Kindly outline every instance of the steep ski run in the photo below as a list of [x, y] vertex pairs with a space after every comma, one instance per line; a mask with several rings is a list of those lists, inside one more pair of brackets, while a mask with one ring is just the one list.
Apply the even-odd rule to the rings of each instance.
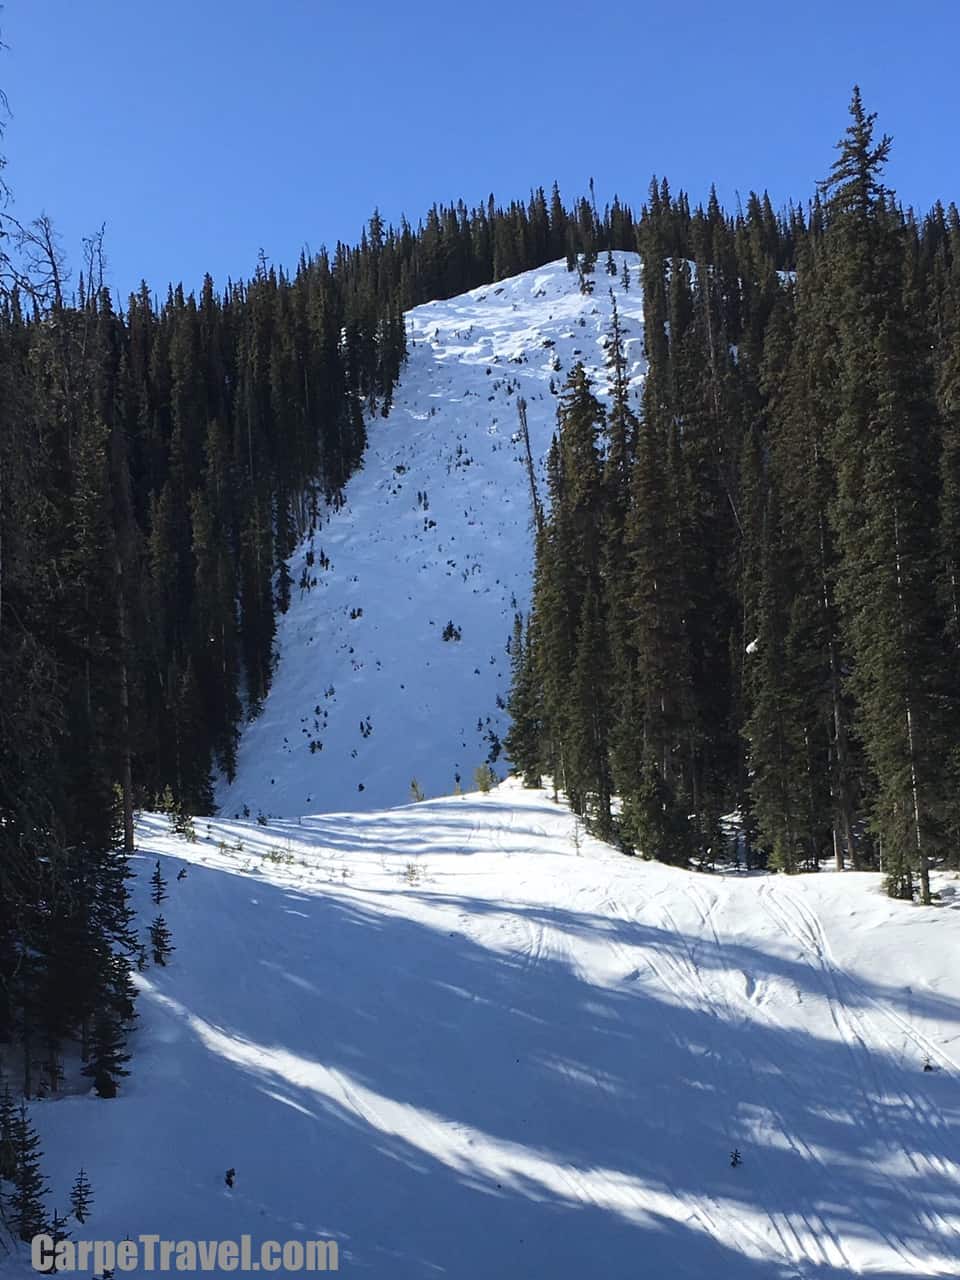
[[600, 258], [589, 295], [561, 262], [408, 313], [409, 356], [390, 416], [371, 420], [364, 466], [345, 487], [346, 506], [326, 513], [321, 528], [299, 548], [290, 565], [295, 588], [292, 608], [280, 621], [276, 678], [261, 714], [242, 734], [237, 779], [217, 793], [223, 816], [316, 812], [334, 809], [366, 810], [407, 801], [414, 776], [429, 797], [472, 787], [474, 768], [488, 758], [507, 725], [503, 704], [509, 690], [510, 664], [506, 650], [515, 611], [528, 605], [533, 557], [530, 494], [518, 432], [517, 399], [526, 399], [532, 452], [540, 468], [556, 425], [557, 394], [574, 363], [582, 360], [602, 397], [607, 391], [606, 347], [611, 328], [613, 291], [620, 313], [634, 397], [640, 394], [644, 367], [639, 257], [618, 252], [614, 277]]

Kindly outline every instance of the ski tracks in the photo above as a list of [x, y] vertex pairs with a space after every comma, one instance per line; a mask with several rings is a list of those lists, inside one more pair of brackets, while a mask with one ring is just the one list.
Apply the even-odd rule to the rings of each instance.
[[[945, 1197], [956, 1194], [960, 1167], [945, 1149], [950, 1142], [950, 1126], [928, 1098], [905, 1087], [887, 1060], [902, 1050], [904, 1037], [943, 1068], [955, 1066], [942, 1050], [899, 1015], [880, 1004], [856, 980], [841, 970], [834, 960], [823, 925], [814, 910], [797, 895], [765, 883], [759, 892], [763, 908], [777, 929], [797, 944], [818, 979], [833, 1024], [851, 1059], [851, 1074], [873, 1128], [865, 1127], [861, 1112], [852, 1115], [864, 1131], [864, 1146], [880, 1138], [904, 1157], [917, 1177], [932, 1176], [943, 1183]], [[960, 1236], [957, 1218], [947, 1219], [927, 1199], [914, 1194], [912, 1199], [919, 1224], [943, 1236]], [[873, 1224], [885, 1240], [924, 1274], [960, 1275], [959, 1270], [929, 1272], [930, 1259], [920, 1258], [906, 1241], [891, 1236], [884, 1224]], [[900, 1031], [899, 1048], [888, 1028]], [[896, 1186], [898, 1181], [887, 1176], [887, 1181]]]
[[[723, 947], [714, 917], [717, 900], [709, 901], [696, 889], [690, 894], [703, 940], [715, 950], [716, 981], [708, 981], [698, 957], [701, 943], [682, 928], [666, 903], [675, 895], [668, 885], [645, 900], [634, 913], [627, 913], [621, 903], [610, 895], [609, 886], [603, 905], [614, 917], [633, 922], [638, 928], [655, 928], [665, 936], [663, 946], [644, 940], [641, 944], [644, 964], [673, 1003], [692, 1010], [702, 1017], [716, 1096], [736, 1106], [740, 1092], [733, 1078], [730, 1059], [735, 1059], [754, 1081], [753, 1097], [762, 1096], [751, 1062], [733, 1043], [730, 1030], [751, 1017], [756, 996], [747, 983], [737, 991], [728, 990], [721, 957]], [[672, 1193], [682, 1199], [692, 1220], [726, 1247], [742, 1248], [743, 1239], [749, 1239], [752, 1252], [772, 1264], [788, 1263], [796, 1277], [807, 1277], [807, 1267], [838, 1266], [854, 1270], [836, 1234], [810, 1205], [803, 1212], [786, 1214], [767, 1204], [758, 1206], [769, 1224], [769, 1230], [758, 1230], [746, 1213], [731, 1220], [730, 1203], [708, 1195], [694, 1197], [671, 1186]], [[733, 1123], [729, 1118], [724, 1127], [729, 1146], [738, 1145]], [[788, 1134], [785, 1123], [778, 1117], [787, 1142], [797, 1151], [802, 1144]], [[637, 949], [614, 943], [626, 963]], [[804, 1159], [816, 1158], [804, 1145], [800, 1153]], [[634, 966], [628, 976], [637, 979], [642, 972]], [[745, 1001], [747, 1007], [742, 1012], [737, 1006]]]

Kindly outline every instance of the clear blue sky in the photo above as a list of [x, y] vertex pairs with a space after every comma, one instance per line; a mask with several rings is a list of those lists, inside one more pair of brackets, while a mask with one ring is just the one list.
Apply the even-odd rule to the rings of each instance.
[[12, 107], [3, 143], [16, 214], [24, 220], [43, 210], [53, 216], [76, 263], [82, 235], [106, 221], [111, 282], [125, 295], [143, 277], [156, 289], [175, 279], [196, 287], [208, 269], [218, 282], [250, 274], [261, 246], [274, 263], [294, 263], [301, 247], [354, 239], [375, 205], [392, 222], [404, 211], [414, 223], [434, 200], [526, 197], [532, 187], [558, 180], [567, 199], [584, 190], [592, 174], [601, 205], [616, 192], [633, 204], [642, 200], [653, 171], [704, 199], [713, 180], [727, 205], [752, 187], [769, 189], [775, 203], [807, 198], [831, 162], [854, 80], [896, 143], [888, 177], [903, 201], [925, 209], [937, 197], [960, 200], [960, 3], [946, 0], [910, 5], [883, 0], [712, 0], [609, 0], [597, 6], [563, 0], [461, 2], [349, 0], [7, 0], [0, 24], [8, 50], [0, 58], [0, 80]]

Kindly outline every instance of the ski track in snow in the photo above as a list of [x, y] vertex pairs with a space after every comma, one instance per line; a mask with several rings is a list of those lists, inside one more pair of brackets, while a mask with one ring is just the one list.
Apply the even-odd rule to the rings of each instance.
[[[372, 1276], [633, 1276], [786, 1278], [960, 1276], [956, 1072], [950, 1051], [960, 1032], [960, 1004], [949, 994], [960, 951], [949, 877], [937, 877], [946, 905], [919, 909], [884, 898], [878, 875], [706, 876], [624, 857], [586, 836], [574, 841], [574, 817], [543, 794], [508, 782], [487, 796], [468, 794], [385, 811], [271, 821], [199, 820], [196, 844], [175, 837], [161, 817], [141, 820], [135, 896], [149, 918], [149, 872], [160, 857], [171, 895], [163, 905], [177, 948], [169, 967], [144, 972], [133, 1074], [114, 1103], [76, 1097], [34, 1105], [59, 1205], [81, 1162], [97, 1191], [96, 1234], [278, 1239], [316, 1235], [338, 1239], [343, 1271]], [[238, 1169], [233, 1192], [222, 1186], [226, 1167]]]
[[[938, 875], [942, 906], [922, 909], [884, 898], [878, 875], [706, 876], [624, 857], [581, 833], [566, 809], [509, 781], [489, 795], [451, 796], [457, 772], [466, 785], [504, 727], [512, 613], [528, 603], [532, 554], [529, 497], [517, 429], [516, 395], [525, 396], [540, 479], [561, 383], [579, 358], [604, 386], [604, 348], [615, 286], [635, 396], [642, 388], [642, 306], [635, 255], [615, 255], [633, 276], [629, 293], [598, 266], [593, 296], [582, 296], [561, 263], [410, 313], [411, 354], [389, 418], [372, 421], [366, 463], [291, 562], [295, 600], [278, 628], [279, 666], [262, 714], [244, 729], [234, 783], [219, 782], [220, 817], [197, 820], [198, 841], [178, 839], [159, 816], [140, 820], [133, 892], [144, 931], [153, 914], [148, 878], [159, 856], [170, 894], [163, 906], [177, 948], [168, 967], [143, 972], [131, 1075], [114, 1102], [76, 1094], [33, 1105], [56, 1206], [63, 1209], [77, 1168], [86, 1167], [95, 1192], [94, 1216], [74, 1237], [117, 1239], [147, 1231], [168, 1239], [336, 1238], [344, 1273], [384, 1280], [595, 1277], [661, 1280], [887, 1280], [960, 1275], [960, 1000], [960, 886]], [[412, 776], [434, 800], [406, 805]], [[448, 620], [462, 629], [459, 642], [440, 639]], [[8, 1255], [5, 1270], [34, 1274]]]

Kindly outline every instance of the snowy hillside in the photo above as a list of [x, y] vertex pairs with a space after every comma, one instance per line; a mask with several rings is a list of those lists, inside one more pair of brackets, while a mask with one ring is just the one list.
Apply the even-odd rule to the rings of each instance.
[[[526, 399], [533, 455], [541, 464], [556, 425], [556, 393], [578, 359], [606, 394], [605, 346], [611, 325], [611, 287], [616, 294], [635, 394], [642, 383], [642, 303], [637, 255], [616, 253], [617, 277], [608, 274], [599, 260], [592, 295], [580, 294], [577, 277], [560, 262], [447, 301], [424, 305], [408, 313], [409, 356], [391, 415], [372, 420], [363, 469], [347, 484], [345, 508], [327, 513], [324, 525], [291, 560], [295, 599], [278, 632], [279, 667], [264, 710], [242, 733], [237, 779], [216, 796], [223, 815], [285, 815], [341, 809], [364, 810], [405, 802], [414, 776], [428, 796], [451, 794], [460, 776], [466, 789], [508, 722], [497, 700], [509, 693], [510, 665], [506, 648], [516, 607], [527, 609], [533, 559], [529, 491], [518, 434], [517, 397]], [[449, 622], [460, 638], [442, 639]], [[296, 590], [304, 575], [313, 586]]]
[[[31, 1102], [51, 1186], [48, 1208], [66, 1209], [70, 1184], [82, 1164], [94, 1188], [94, 1212], [75, 1239], [335, 1240], [343, 1274], [387, 1280], [584, 1280], [854, 1280], [960, 1275], [960, 878], [937, 875], [938, 906], [924, 908], [886, 898], [879, 874], [704, 875], [626, 857], [588, 837], [569, 810], [511, 780], [488, 795], [456, 795], [505, 731], [512, 615], [528, 603], [532, 556], [529, 499], [515, 401], [526, 398], [533, 450], [540, 467], [555, 425], [556, 392], [578, 358], [605, 387], [604, 347], [616, 288], [635, 395], [642, 385], [642, 313], [636, 257], [616, 254], [632, 285], [597, 268], [594, 294], [583, 296], [562, 263], [409, 314], [410, 357], [391, 416], [371, 422], [365, 466], [291, 565], [295, 601], [281, 623], [274, 689], [241, 740], [237, 780], [219, 788], [220, 817], [196, 820], [195, 840], [173, 834], [165, 817], [140, 819], [133, 894], [142, 937], [155, 914], [149, 877], [159, 857], [169, 893], [162, 906], [176, 948], [168, 965], [143, 969], [130, 1075], [115, 1100], [97, 1100], [70, 1063], [64, 1098]], [[433, 800], [406, 805], [412, 777]], [[29, 1275], [22, 1253], [7, 1269]]]
[[170, 1238], [336, 1239], [342, 1274], [394, 1280], [486, 1280], [491, 1277], [723, 1280], [960, 1276], [960, 1001], [960, 882], [941, 876], [942, 906], [923, 909], [885, 898], [876, 875], [705, 876], [627, 858], [575, 833], [573, 817], [545, 796], [509, 784], [488, 796], [455, 797], [381, 812], [270, 822], [199, 821], [196, 844], [169, 834], [165, 818], [141, 822], [137, 896], [149, 919], [148, 876], [159, 854], [171, 893], [164, 907], [177, 948], [169, 967], [144, 971], [133, 1073], [114, 1102], [79, 1097], [33, 1105], [58, 1205], [82, 1163], [98, 1198], [84, 1238], [155, 1233]]

